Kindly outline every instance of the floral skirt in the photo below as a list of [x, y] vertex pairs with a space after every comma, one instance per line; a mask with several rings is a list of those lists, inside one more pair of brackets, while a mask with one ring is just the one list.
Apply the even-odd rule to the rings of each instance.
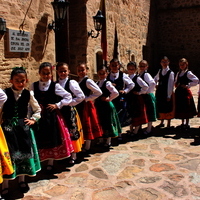
[[80, 135], [79, 139], [75, 140], [72, 140], [72, 145], [74, 149], [74, 153], [80, 152], [82, 150], [82, 146], [84, 143], [84, 139], [82, 126], [80, 118], [78, 113], [76, 109], [75, 110], [76, 114], [75, 118], [76, 116], [76, 121], [78, 129]]
[[53, 148], [39, 149], [39, 154], [41, 162], [49, 159], [60, 160], [70, 157], [71, 154], [74, 150], [72, 145], [72, 141], [71, 141], [69, 132], [66, 126], [65, 125], [63, 118], [59, 112], [58, 112], [56, 116], [57, 118], [58, 123], [59, 131], [61, 135], [61, 143], [60, 145]]
[[8, 175], [13, 174], [14, 171], [13, 168], [11, 160], [10, 155], [7, 144], [5, 138], [4, 134], [1, 127], [0, 128], [0, 183], [4, 182], [3, 181], [3, 175]]

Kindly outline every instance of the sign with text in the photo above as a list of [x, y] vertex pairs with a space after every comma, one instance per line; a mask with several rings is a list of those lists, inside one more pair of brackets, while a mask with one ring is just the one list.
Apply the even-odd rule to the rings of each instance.
[[30, 52], [31, 50], [30, 33], [31, 32], [21, 31], [17, 30], [9, 29], [9, 51], [12, 52]]

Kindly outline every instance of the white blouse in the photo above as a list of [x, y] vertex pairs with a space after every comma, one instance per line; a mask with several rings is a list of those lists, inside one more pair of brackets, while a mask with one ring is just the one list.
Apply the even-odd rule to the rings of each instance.
[[190, 87], [195, 86], [199, 83], [199, 79], [190, 71], [186, 72], [188, 71], [186, 70], [187, 71], [182, 70], [181, 73], [179, 73], [176, 74], [175, 83], [176, 83], [178, 78], [178, 74], [179, 74], [179, 77], [181, 77], [187, 72], [187, 76], [188, 80], [189, 78], [191, 82], [188, 83], [188, 85], [189, 89]]
[[[69, 83], [69, 88], [74, 95], [76, 97], [72, 98], [72, 99], [71, 103], [68, 105], [72, 106], [75, 106], [80, 103], [85, 99], [85, 96], [79, 85], [77, 81], [73, 80], [70, 80]], [[66, 83], [68, 80], [68, 78], [64, 78], [66, 79], [58, 80], [60, 85], [64, 88]]]
[[[170, 76], [169, 74], [168, 85], [168, 98], [171, 98], [172, 92], [173, 94], [174, 84], [174, 72], [171, 71]], [[167, 68], [161, 69], [159, 70], [157, 74], [154, 78], [155, 81], [157, 85], [157, 82], [158, 84], [159, 78], [160, 70], [162, 70], [161, 72], [164, 77], [170, 69], [169, 66]]]
[[[110, 81], [107, 81], [106, 83], [106, 87], [109, 91], [110, 92], [109, 101], [111, 101], [117, 97], [118, 95], [119, 97], [119, 92], [117, 90], [112, 84]], [[105, 78], [104, 80], [100, 80], [98, 83], [98, 86], [101, 87], [102, 87], [103, 83], [107, 80]]]
[[[60, 110], [63, 106], [71, 104], [72, 99], [72, 95], [68, 92], [58, 83], [56, 83], [55, 88], [55, 94], [62, 97], [62, 100], [60, 102], [56, 103], [57, 106]], [[50, 80], [46, 82], [39, 81], [39, 90], [42, 91], [47, 91], [51, 83], [51, 80]], [[34, 86], [35, 85], [31, 84], [30, 89], [32, 91], [34, 91]]]
[[[134, 87], [135, 85], [132, 80], [131, 80], [127, 74], [123, 73], [124, 90], [126, 94], [127, 93], [130, 92]], [[118, 80], [119, 74], [119, 70], [117, 73], [113, 73], [111, 72], [109, 76], [112, 81], [116, 80], [117, 78]]]
[[[138, 84], [141, 88], [141, 89], [138, 93], [139, 95], [144, 94], [146, 94], [148, 90], [149, 87], [147, 83], [145, 81], [144, 82], [142, 78], [138, 76], [136, 80]], [[133, 74], [129, 76], [132, 80], [136, 75], [137, 74]]]
[[[156, 84], [154, 80], [150, 74], [149, 73], [145, 73], [144, 76], [144, 80], [147, 84], [148, 82], [149, 89], [148, 87], [147, 94], [149, 93], [153, 93], [155, 88]], [[141, 76], [144, 72], [140, 74], [139, 73], [140, 78]]]
[[0, 110], [7, 99], [7, 96], [1, 88], [0, 91]]
[[[30, 98], [29, 102], [28, 109], [27, 117], [31, 119], [35, 119], [33, 120], [38, 121], [41, 117], [41, 109], [36, 99], [35, 99], [33, 91], [30, 91]], [[20, 98], [23, 91], [24, 90], [17, 91], [19, 90], [13, 90], [15, 89], [11, 88], [14, 94], [15, 99], [16, 101]]]
[[[86, 87], [92, 91], [92, 93], [88, 96], [85, 97], [85, 101], [87, 102], [88, 101], [93, 101], [97, 98], [102, 95], [102, 92], [98, 85], [91, 79], [88, 78], [86, 81]], [[81, 83], [81, 81], [86, 77], [83, 78], [78, 82]]]

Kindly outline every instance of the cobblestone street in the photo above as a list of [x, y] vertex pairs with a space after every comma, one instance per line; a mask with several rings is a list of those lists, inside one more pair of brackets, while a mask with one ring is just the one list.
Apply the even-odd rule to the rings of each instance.
[[[190, 123], [191, 129], [186, 131], [176, 130], [178, 129], [166, 130], [165, 128], [159, 129], [154, 128], [151, 136], [145, 137], [141, 134], [137, 137], [131, 137], [126, 134], [123, 134], [123, 143], [118, 145], [116, 139], [113, 140], [113, 145], [109, 151], [105, 149], [93, 147], [94, 153], [91, 153], [89, 157], [85, 157], [79, 155], [78, 163], [71, 167], [67, 164], [68, 160], [60, 161], [56, 162], [56, 172], [53, 176], [46, 175], [42, 172], [39, 172], [38, 176], [29, 179], [30, 191], [24, 195], [18, 193], [17, 186], [13, 180], [13, 191], [12, 196], [19, 199], [28, 200], [177, 200], [185, 200], [200, 199], [200, 143], [199, 134], [200, 118], [193, 118]], [[180, 120], [172, 120], [172, 125], [176, 126], [180, 124]], [[192, 91], [197, 102], [197, 87]], [[124, 127], [122, 132], [125, 133], [128, 127]], [[158, 126], [159, 120], [152, 125]]]

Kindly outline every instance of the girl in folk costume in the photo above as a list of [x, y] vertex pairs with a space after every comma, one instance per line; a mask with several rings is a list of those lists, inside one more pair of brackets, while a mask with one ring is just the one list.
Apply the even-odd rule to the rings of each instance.
[[84, 149], [82, 150], [87, 153], [90, 148], [91, 144], [91, 140], [102, 136], [102, 130], [101, 126], [100, 126], [95, 107], [93, 101], [97, 98], [102, 94], [102, 92], [98, 86], [93, 80], [88, 78], [87, 74], [88, 70], [88, 68], [85, 63], [80, 63], [77, 67], [77, 73], [79, 77], [79, 84], [85, 96], [85, 100], [76, 106], [82, 123], [84, 138], [86, 140]]
[[[197, 110], [198, 113], [197, 116], [200, 117], [200, 82], [199, 85], [198, 97]], [[199, 127], [200, 129], [200, 126]]]
[[188, 61], [184, 58], [183, 58], [179, 60], [179, 66], [180, 70], [177, 74], [175, 80], [175, 88], [176, 86], [175, 93], [175, 118], [179, 119], [183, 120], [182, 121], [181, 125], [177, 126], [177, 128], [184, 129], [188, 129], [190, 128], [189, 123], [189, 119], [194, 117], [197, 113], [193, 97], [191, 92], [190, 87], [195, 86], [198, 84], [199, 80], [192, 72], [188, 70]]
[[[142, 94], [146, 94], [147, 91], [149, 87], [148, 87], [147, 83], [140, 78], [136, 73], [137, 69], [136, 63], [134, 62], [129, 62], [127, 65], [127, 69], [129, 76], [132, 80], [134, 82], [135, 86], [127, 95], [127, 108], [130, 116], [132, 120], [130, 127], [130, 131], [131, 135], [133, 135], [137, 134], [142, 124], [146, 124], [148, 121], [146, 113], [146, 109], [143, 97], [142, 98]], [[133, 128], [133, 127], [135, 127], [134, 131]]]
[[[10, 175], [5, 175], [4, 178], [2, 195], [4, 195], [6, 199], [8, 195], [8, 179], [14, 179], [19, 175], [19, 186], [20, 190], [24, 193], [28, 191], [29, 187], [25, 180], [25, 175], [31, 176], [35, 176], [37, 172], [41, 169], [40, 164], [38, 153], [33, 130], [30, 126], [36, 123], [40, 117], [41, 109], [33, 95], [33, 93], [25, 89], [24, 88], [27, 82], [27, 75], [25, 69], [22, 67], [17, 67], [12, 70], [10, 80], [12, 87], [4, 89], [8, 98], [3, 107], [3, 113], [2, 117], [3, 121], [2, 126], [9, 149], [13, 166], [14, 168], [14, 173]], [[32, 112], [29, 114], [31, 108]]]
[[[1, 127], [0, 128], [0, 160], [0, 185], [3, 181], [3, 175], [9, 175], [13, 173], [14, 172], [11, 160], [9, 151], [5, 137]], [[7, 97], [5, 93], [4, 93], [2, 89], [0, 89], [0, 108], [1, 110], [4, 103], [7, 99]], [[2, 199], [0, 194], [0, 200]], [[5, 190], [4, 191], [5, 193]]]
[[116, 98], [119, 94], [115, 87], [113, 86], [111, 82], [106, 80], [106, 78], [108, 74], [107, 68], [104, 66], [98, 70], [99, 81], [97, 83], [101, 90], [103, 94], [95, 100], [95, 106], [97, 110], [97, 112], [103, 131], [103, 138], [100, 139], [106, 138], [106, 141], [105, 146], [109, 147], [111, 144], [111, 138], [114, 137], [118, 137], [118, 134], [122, 132], [121, 126], [119, 120], [116, 110], [112, 102], [112, 100]]
[[[52, 67], [49, 62], [45, 62], [40, 65], [39, 70], [40, 80], [32, 84], [30, 89], [34, 91], [35, 98], [36, 98], [42, 109], [41, 118], [38, 123], [39, 127], [36, 136], [36, 140], [38, 145], [40, 158], [41, 162], [47, 160], [48, 162], [46, 169], [48, 173], [53, 173], [53, 160], [59, 160], [64, 159], [70, 156], [73, 151], [73, 149], [69, 133], [64, 123], [64, 121], [59, 111], [63, 106], [68, 105], [72, 100], [72, 96], [57, 83], [55, 83], [51, 80], [52, 78]], [[59, 102], [58, 96], [63, 97]]]
[[[120, 122], [122, 126], [126, 125], [126, 123], [125, 122], [127, 117], [125, 116], [127, 115], [126, 108], [126, 95], [134, 86], [134, 84], [130, 78], [126, 74], [121, 71], [120, 70], [120, 63], [118, 59], [115, 58], [110, 61], [110, 72], [107, 77], [107, 80], [111, 81], [111, 82], [119, 92], [119, 96], [113, 100], [113, 104], [114, 104], [118, 114]], [[121, 136], [121, 135], [122, 134], [118, 135]], [[121, 139], [121, 137], [118, 138]]]
[[141, 95], [143, 96], [146, 108], [146, 111], [148, 120], [148, 124], [147, 128], [144, 132], [144, 134], [149, 134], [151, 131], [152, 127], [152, 123], [154, 120], [155, 122], [157, 118], [156, 111], [156, 101], [155, 97], [153, 93], [155, 88], [156, 83], [155, 82], [151, 75], [147, 72], [148, 66], [148, 62], [145, 60], [143, 60], [139, 62], [139, 76], [147, 83], [149, 87], [146, 93], [146, 94]]
[[70, 80], [68, 76], [70, 72], [68, 65], [69, 64], [63, 63], [58, 63], [56, 66], [57, 73], [58, 77], [58, 81], [57, 81], [67, 92], [71, 93], [72, 97], [72, 99], [71, 103], [67, 106], [63, 106], [60, 111], [61, 111], [61, 113], [64, 118], [70, 133], [73, 147], [74, 151], [71, 155], [70, 163], [74, 165], [76, 158], [76, 153], [81, 151], [83, 143], [84, 143], [83, 132], [81, 122], [77, 111], [76, 110], [75, 106], [80, 103], [84, 100], [85, 96], [80, 87], [77, 81], [73, 80]]
[[165, 127], [164, 122], [165, 118], [168, 122], [167, 123], [167, 128], [170, 129], [171, 127], [171, 119], [175, 118], [174, 117], [173, 93], [174, 83], [174, 72], [170, 70], [169, 65], [170, 61], [169, 60], [165, 55], [161, 60], [160, 65], [161, 63], [162, 69], [159, 70], [157, 74], [154, 78], [155, 82], [158, 83], [156, 87], [156, 92], [155, 92], [157, 107], [157, 111], [159, 115], [159, 119], [161, 120], [160, 124], [157, 126], [155, 126], [159, 128], [161, 127]]

